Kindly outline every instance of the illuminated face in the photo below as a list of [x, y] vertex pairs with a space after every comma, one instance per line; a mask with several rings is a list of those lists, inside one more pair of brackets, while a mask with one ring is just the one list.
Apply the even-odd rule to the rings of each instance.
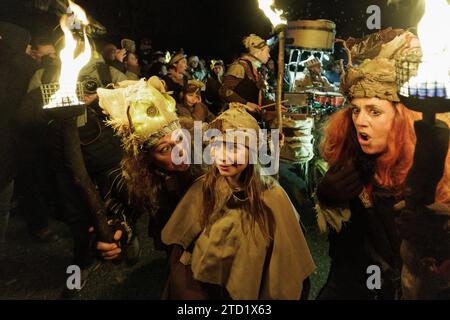
[[267, 64], [268, 69], [270, 70], [274, 70], [275, 66], [275, 62], [273, 60], [269, 60], [269, 62]]
[[109, 44], [105, 46], [104, 51], [104, 59], [108, 61], [114, 61], [115, 59], [116, 51], [118, 50], [116, 46], [112, 44]]
[[192, 107], [196, 104], [200, 102], [201, 102], [201, 98], [199, 94], [193, 93], [186, 93], [184, 97], [184, 101], [187, 106]]
[[270, 58], [270, 48], [267, 46], [265, 46], [265, 47], [258, 51], [258, 54], [257, 52], [256, 57], [260, 60], [262, 64], [266, 64]]
[[220, 65], [216, 65], [215, 67], [214, 65], [213, 71], [216, 75], [220, 77], [221, 76], [223, 76], [224, 71], [222, 66]]
[[364, 153], [371, 155], [379, 154], [385, 152], [387, 148], [390, 133], [396, 113], [394, 104], [389, 101], [376, 98], [356, 98], [351, 101], [352, 118], [357, 134], [358, 141]]
[[187, 68], [187, 61], [184, 57], [183, 59], [179, 61], [176, 65], [177, 73], [181, 74], [185, 72]]
[[131, 53], [128, 53], [126, 64], [129, 66], [131, 66], [138, 67], [139, 65], [138, 59], [137, 59], [136, 55], [130, 52]]
[[241, 174], [248, 166], [249, 159], [248, 150], [246, 146], [241, 144], [228, 142], [221, 142], [219, 143], [215, 143], [211, 149], [211, 156], [214, 161], [214, 163], [218, 169], [221, 176], [232, 178], [238, 178]]
[[56, 59], [56, 51], [54, 46], [52, 45], [39, 45], [37, 48], [37, 50], [35, 50], [33, 55], [34, 57], [37, 61], [41, 61], [44, 56], [48, 56], [53, 59]]
[[199, 61], [194, 59], [194, 61], [193, 59], [190, 63], [191, 68], [196, 69], [198, 67], [199, 63]]
[[184, 154], [186, 151], [182, 146], [183, 139], [185, 138], [181, 130], [175, 134], [170, 133], [160, 139], [156, 145], [152, 147], [150, 155], [152, 163], [158, 167], [168, 172], [185, 171], [190, 167], [188, 163], [175, 164], [172, 160], [172, 151], [176, 145], [177, 146], [179, 153], [178, 157], [183, 158]]

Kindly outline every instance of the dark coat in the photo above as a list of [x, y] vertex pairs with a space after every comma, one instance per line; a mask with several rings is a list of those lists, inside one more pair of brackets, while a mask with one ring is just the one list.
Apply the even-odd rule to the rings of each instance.
[[0, 22], [0, 33], [1, 37], [0, 44], [0, 140], [0, 191], [14, 178], [16, 169], [16, 155], [12, 133], [13, 129], [12, 121], [26, 92], [28, 83], [36, 67], [33, 61], [25, 52], [30, 39], [29, 35], [27, 31], [17, 26], [8, 23]]

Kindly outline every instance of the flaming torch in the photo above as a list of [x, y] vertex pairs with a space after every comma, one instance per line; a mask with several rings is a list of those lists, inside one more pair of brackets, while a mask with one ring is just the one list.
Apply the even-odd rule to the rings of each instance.
[[80, 70], [90, 61], [92, 52], [86, 33], [89, 22], [83, 9], [69, 0], [68, 14], [61, 16], [60, 25], [64, 35], [65, 46], [60, 53], [61, 65], [61, 71], [58, 83], [45, 84], [40, 87], [44, 103], [44, 111], [50, 118], [61, 121], [61, 125], [64, 142], [64, 158], [72, 173], [75, 183], [83, 192], [93, 214], [96, 230], [100, 240], [110, 243], [114, 242], [112, 231], [107, 222], [105, 206], [96, 189], [86, 169], [82, 153], [77, 124], [77, 117], [84, 115], [86, 111], [82, 86], [77, 80]]
[[402, 277], [402, 289], [405, 299], [436, 299], [449, 285], [448, 273], [450, 268], [450, 260], [448, 248], [448, 217], [443, 214], [438, 214], [439, 210], [434, 203], [437, 186], [443, 175], [449, 144], [449, 130], [446, 123], [436, 119], [436, 113], [450, 112], [450, 37], [446, 34], [437, 32], [450, 29], [450, 6], [446, 0], [426, 0], [425, 13], [418, 26], [418, 34], [421, 45], [422, 56], [412, 55], [396, 60], [397, 84], [400, 99], [408, 108], [423, 113], [423, 120], [414, 123], [417, 140], [413, 165], [407, 176], [406, 185], [406, 207], [401, 214], [401, 227], [403, 238], [400, 252], [403, 260]]
[[285, 38], [285, 33], [284, 31], [287, 25], [287, 20], [282, 17], [283, 11], [272, 7], [274, 7], [273, 0], [258, 0], [259, 4], [259, 7], [270, 21], [273, 27], [275, 33], [279, 32], [279, 43], [278, 66], [277, 88], [276, 97], [277, 117], [279, 130], [282, 132], [282, 112], [281, 108], [282, 102], [282, 92], [284, 73], [284, 60]]

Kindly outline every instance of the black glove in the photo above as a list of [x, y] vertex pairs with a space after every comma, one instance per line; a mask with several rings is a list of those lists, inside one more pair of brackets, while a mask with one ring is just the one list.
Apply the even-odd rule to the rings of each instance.
[[317, 189], [317, 196], [320, 202], [327, 206], [338, 206], [358, 196], [363, 191], [363, 184], [359, 174], [353, 165], [348, 165], [348, 166], [336, 168], [331, 168], [320, 182]]

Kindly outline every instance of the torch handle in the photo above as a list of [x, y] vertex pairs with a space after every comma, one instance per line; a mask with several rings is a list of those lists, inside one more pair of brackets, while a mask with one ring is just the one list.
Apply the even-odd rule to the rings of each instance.
[[285, 34], [282, 30], [279, 34], [279, 43], [278, 66], [278, 76], [277, 83], [276, 102], [277, 112], [278, 128], [282, 133], [282, 96], [283, 90], [284, 68], [284, 60], [285, 38]]
[[113, 229], [108, 224], [104, 203], [98, 192], [87, 171], [82, 153], [76, 118], [62, 119], [62, 129], [64, 145], [64, 158], [71, 171], [76, 185], [81, 189], [92, 212], [95, 225], [95, 229], [100, 241], [110, 243], [115, 243]]
[[407, 196], [406, 200], [408, 207], [415, 207], [423, 205], [429, 205], [434, 203], [437, 186], [444, 173], [445, 162], [449, 145], [449, 128], [445, 122], [438, 120], [432, 122], [424, 116], [424, 120], [416, 121], [414, 125], [417, 139], [414, 156], [414, 160], [413, 165], [408, 174], [406, 181], [406, 192]]

